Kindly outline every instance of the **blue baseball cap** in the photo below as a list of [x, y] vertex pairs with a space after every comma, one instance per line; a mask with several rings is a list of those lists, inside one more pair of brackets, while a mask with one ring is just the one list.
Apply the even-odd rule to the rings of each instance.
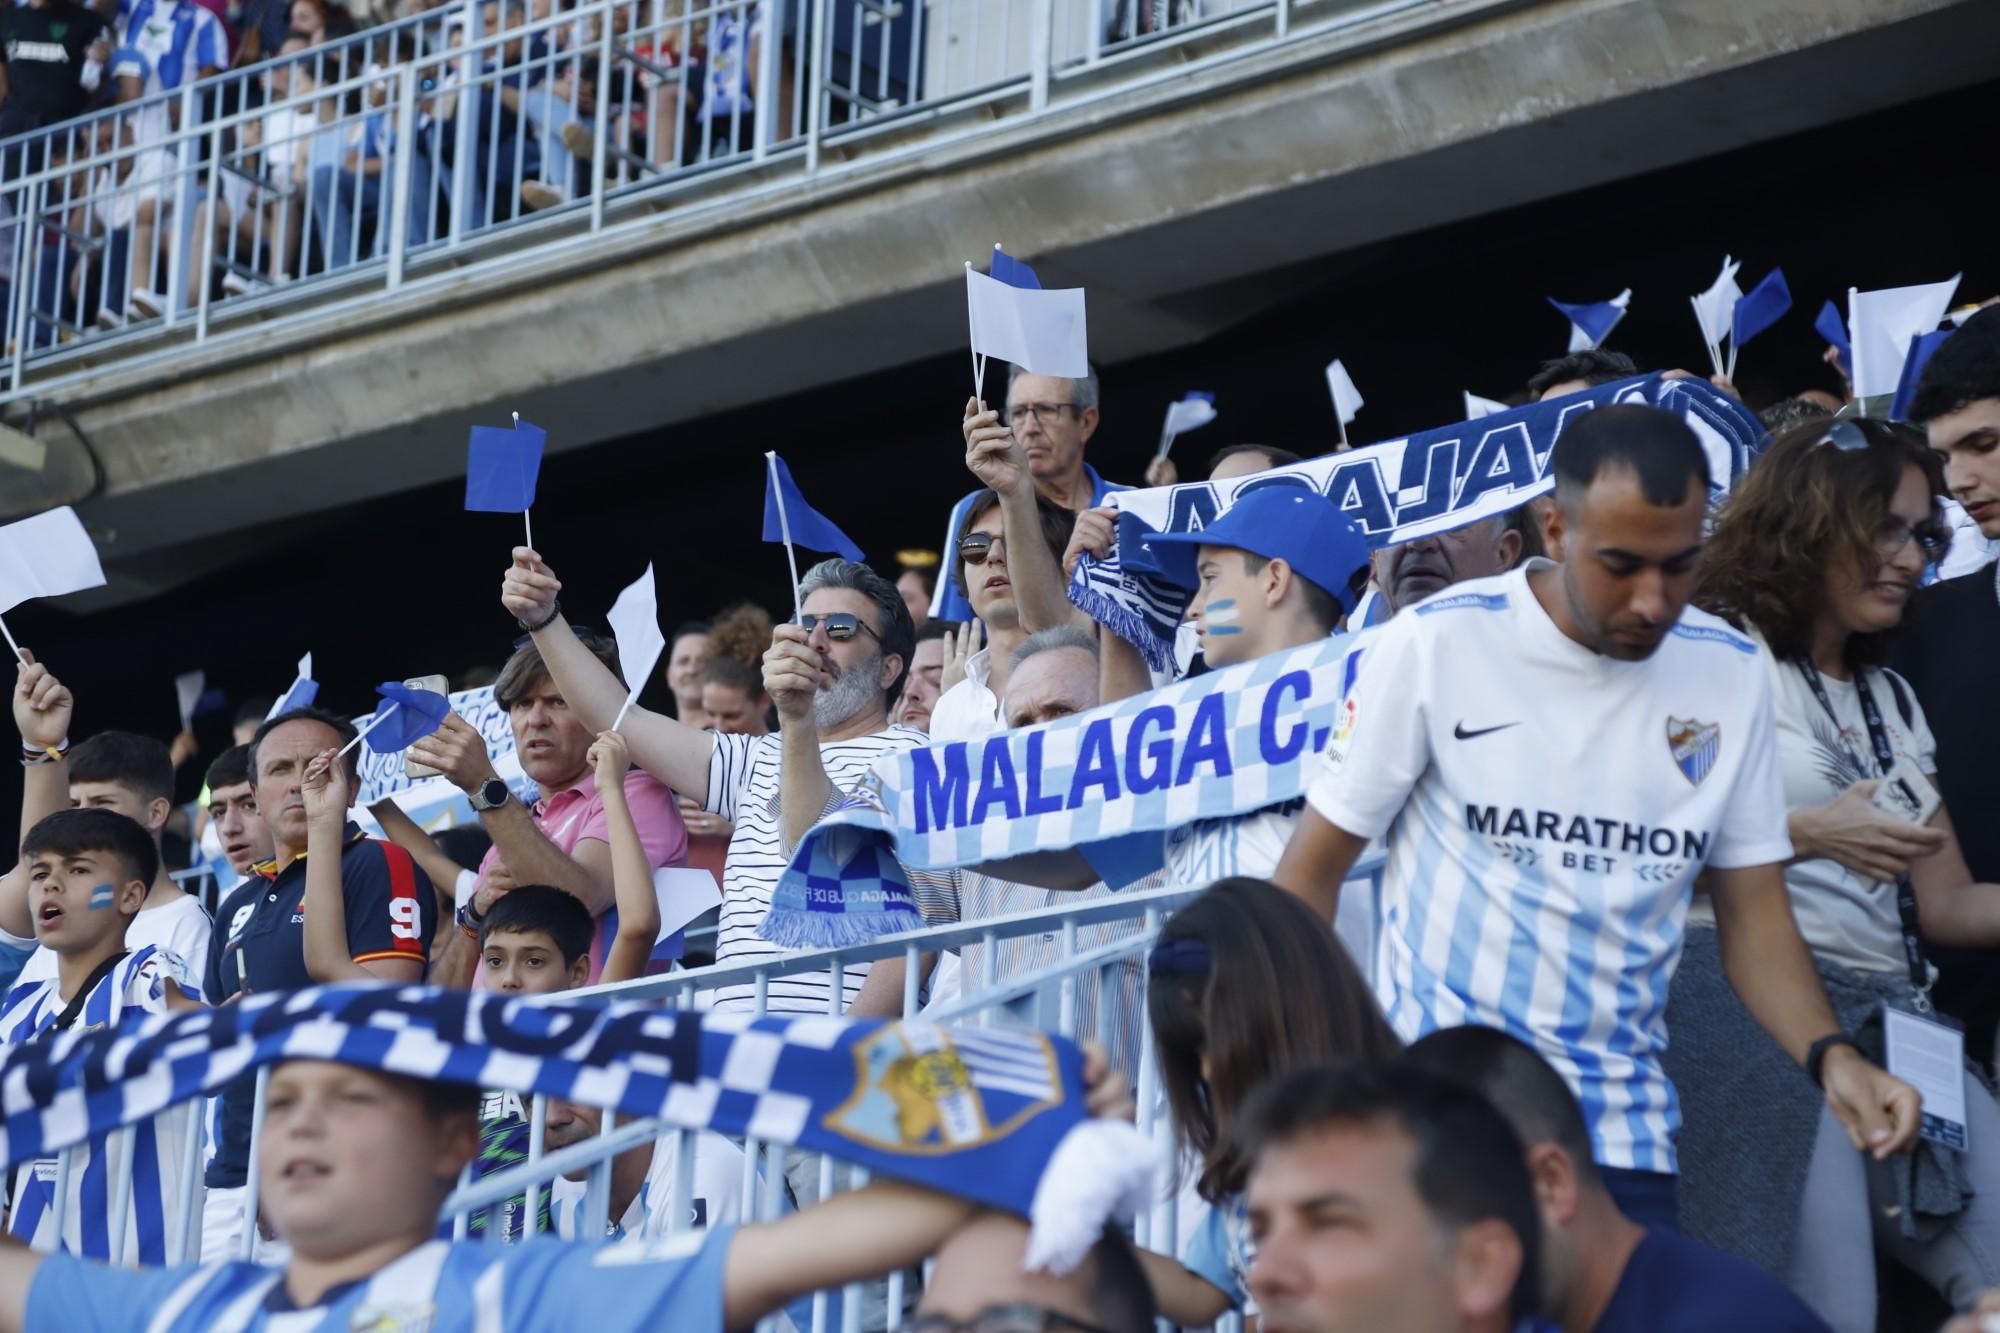
[[1295, 486], [1265, 485], [1242, 496], [1216, 522], [1202, 530], [1183, 533], [1147, 533], [1141, 543], [1164, 579], [1188, 589], [1199, 586], [1197, 547], [1205, 546], [1240, 549], [1265, 558], [1285, 560], [1300, 576], [1333, 597], [1345, 613], [1353, 610], [1356, 596], [1349, 583], [1357, 570], [1368, 565], [1371, 549], [1361, 529], [1326, 496]]

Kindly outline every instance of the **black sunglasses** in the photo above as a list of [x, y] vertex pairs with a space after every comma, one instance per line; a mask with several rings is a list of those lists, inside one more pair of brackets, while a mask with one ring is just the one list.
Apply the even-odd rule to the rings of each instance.
[[1869, 438], [1856, 422], [1844, 419], [1835, 421], [1821, 438], [1815, 442], [1815, 448], [1831, 444], [1837, 450], [1843, 452], [1865, 452], [1870, 446]]
[[969, 565], [982, 564], [986, 560], [995, 541], [1001, 539], [991, 534], [974, 532], [967, 534], [959, 539], [957, 546], [958, 553], [962, 562]]
[[809, 635], [823, 624], [829, 639], [835, 642], [845, 642], [854, 638], [858, 632], [865, 632], [880, 643], [880, 636], [860, 617], [851, 613], [831, 613], [824, 615], [800, 613], [793, 622], [805, 629]]

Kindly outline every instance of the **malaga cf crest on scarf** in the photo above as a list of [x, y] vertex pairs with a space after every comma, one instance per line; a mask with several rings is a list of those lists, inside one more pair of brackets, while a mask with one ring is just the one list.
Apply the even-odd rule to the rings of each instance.
[[853, 1046], [858, 1078], [852, 1097], [826, 1118], [829, 1130], [876, 1147], [900, 1152], [945, 1151], [973, 1147], [999, 1139], [1061, 1100], [1060, 1077], [1051, 1049], [1038, 1032], [997, 1029], [971, 1032], [909, 1023], [881, 1030]]
[[1699, 785], [1714, 768], [1719, 752], [1720, 724], [1707, 724], [1691, 719], [1668, 718], [1667, 723], [1667, 740], [1675, 762], [1691, 783]]

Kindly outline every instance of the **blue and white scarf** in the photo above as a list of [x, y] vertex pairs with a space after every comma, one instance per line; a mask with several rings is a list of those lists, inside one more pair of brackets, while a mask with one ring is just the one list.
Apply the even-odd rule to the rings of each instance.
[[[1035, 1219], [1040, 1230], [1045, 1212], [1075, 1212], [1075, 1180], [1044, 1185], [1044, 1178], [1083, 1171], [1122, 1202], [1143, 1196], [1152, 1157], [1136, 1129], [1087, 1118], [1080, 1051], [1062, 1038], [1026, 1029], [952, 1029], [813, 1016], [768, 1017], [662, 1009], [652, 1003], [536, 1003], [438, 987], [367, 985], [248, 995], [236, 1004], [53, 1034], [10, 1049], [0, 1070], [0, 1152], [10, 1164], [42, 1157], [218, 1089], [258, 1066], [296, 1059], [333, 1061], [410, 1077], [553, 1097], [730, 1136], [747, 1136], [826, 1154], [886, 1175]], [[1078, 1161], [1109, 1150], [1137, 1163], [1108, 1175]], [[1075, 1233], [1074, 1220], [1055, 1217], [1050, 1224]]]
[[1196, 820], [1244, 815], [1302, 795], [1357, 668], [1362, 636], [1337, 636], [1222, 669], [1043, 725], [884, 755], [873, 767], [869, 792], [834, 809], [807, 834], [780, 880], [761, 934], [788, 948], [825, 940], [831, 920], [879, 934], [920, 924], [905, 871], [941, 869], [1079, 847], [1107, 882], [1119, 888], [1162, 864], [1165, 832]]
[[1193, 593], [1164, 579], [1137, 539], [1149, 532], [1197, 532], [1214, 522], [1240, 495], [1271, 485], [1305, 487], [1329, 496], [1360, 525], [1372, 546], [1385, 547], [1448, 531], [1508, 511], [1553, 488], [1548, 466], [1556, 439], [1567, 422], [1603, 404], [1651, 404], [1684, 416], [1708, 452], [1713, 491], [1720, 495], [1751, 465], [1766, 436], [1760, 421], [1738, 401], [1700, 380], [1650, 375], [1414, 435], [1218, 483], [1204, 482], [1115, 493], [1106, 501], [1120, 510], [1117, 547], [1106, 559], [1081, 558], [1068, 590], [1070, 600], [1106, 628], [1133, 643], [1156, 672], [1171, 667], [1174, 635]]

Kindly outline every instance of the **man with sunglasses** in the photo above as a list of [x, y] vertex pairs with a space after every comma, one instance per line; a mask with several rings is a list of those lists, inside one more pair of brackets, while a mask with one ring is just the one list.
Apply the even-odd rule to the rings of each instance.
[[[1095, 371], [1079, 379], [1035, 375], [1011, 366], [1006, 405], [995, 413], [977, 399], [967, 401], [961, 429], [971, 456], [979, 432], [998, 425], [1017, 444], [1036, 491], [1057, 506], [1074, 514], [1102, 505], [1107, 493], [1130, 488], [1105, 481], [1085, 460], [1085, 448], [1099, 425], [1099, 383]], [[968, 597], [949, 580], [940, 580], [930, 612], [932, 618], [961, 622], [971, 619], [974, 613]], [[976, 492], [956, 504], [949, 519], [945, 550], [952, 551], [966, 530], [968, 509], [979, 498]]]
[[[493, 686], [495, 701], [506, 710], [522, 770], [538, 785], [540, 797], [531, 807], [516, 798], [494, 769], [484, 735], [453, 713], [436, 732], [409, 747], [408, 760], [437, 770], [464, 793], [492, 841], [471, 897], [457, 909], [457, 929], [442, 932], [430, 979], [441, 984], [480, 987], [477, 941], [480, 926], [502, 894], [521, 884], [547, 884], [576, 896], [596, 919], [587, 985], [597, 982], [616, 929], [608, 817], [587, 754], [597, 734], [569, 706], [532, 641], [523, 641], [502, 669]], [[623, 788], [651, 867], [685, 865], [688, 833], [671, 791], [643, 769], [632, 769]], [[594, 631], [577, 629], [569, 637], [616, 679], [619, 671], [615, 640]]]
[[[764, 664], [764, 681], [783, 723], [776, 736], [725, 735], [694, 729], [640, 706], [632, 708], [621, 729], [635, 761], [669, 787], [732, 822], [735, 829], [725, 861], [717, 961], [728, 963], [774, 957], [782, 951], [758, 934], [791, 849], [831, 805], [866, 779], [877, 757], [928, 743], [923, 731], [889, 724], [888, 713], [912, 654], [914, 633], [907, 607], [893, 585], [859, 563], [834, 559], [812, 567], [798, 586], [799, 621], [776, 627]], [[571, 631], [557, 600], [562, 584], [532, 549], [521, 547], [502, 581], [502, 604], [530, 634], [556, 688], [588, 730], [610, 726], [627, 694], [615, 671]], [[769, 1013], [827, 1013], [833, 976], [820, 972], [770, 980], [766, 999]], [[869, 992], [881, 998], [881, 1009], [853, 1010], [872, 969], [860, 964], [843, 969], [841, 1000], [851, 1011], [881, 1016], [900, 1011], [901, 961], [893, 959], [874, 968], [885, 975]], [[758, 989], [747, 983], [719, 988], [713, 1007], [746, 1011], [757, 1005]], [[927, 913], [937, 907], [919, 891], [919, 904]]]

